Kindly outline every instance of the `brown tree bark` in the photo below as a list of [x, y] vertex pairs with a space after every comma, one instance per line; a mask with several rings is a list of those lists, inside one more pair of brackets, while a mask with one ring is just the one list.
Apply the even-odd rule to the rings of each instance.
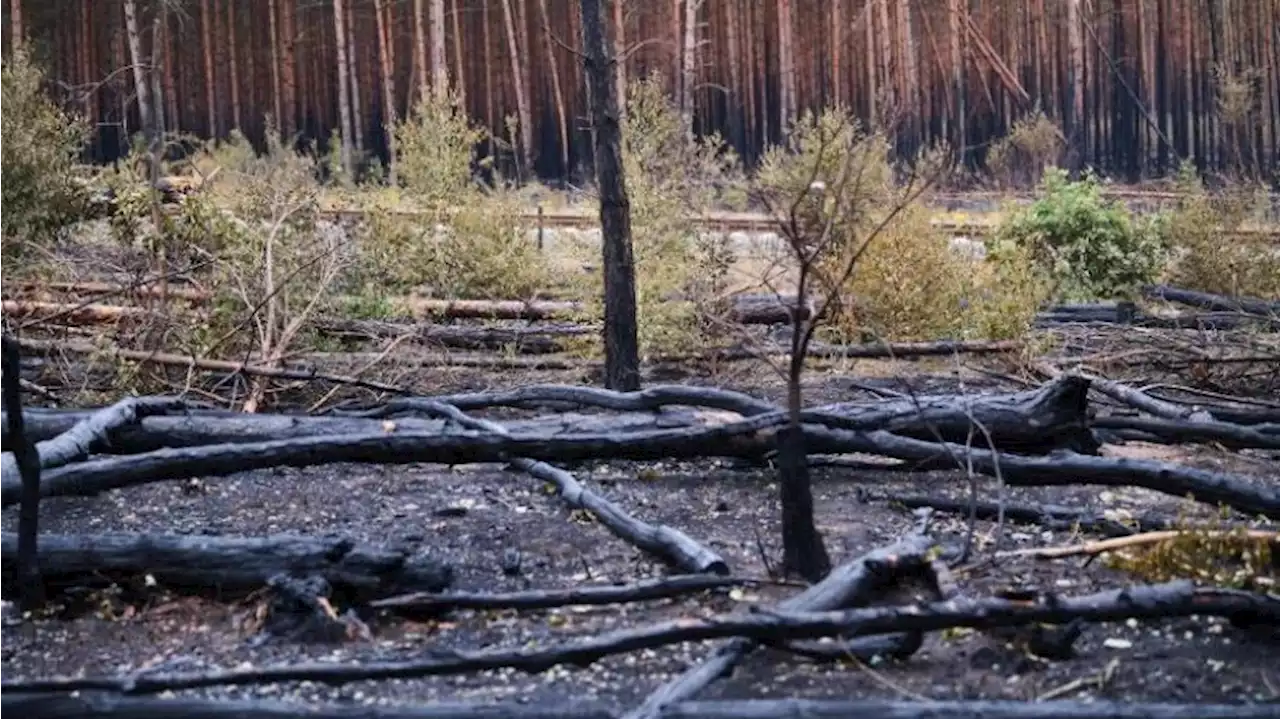
[[628, 81], [626, 51], [627, 47], [626, 40], [627, 35], [624, 8], [624, 0], [603, 0], [612, 4], [613, 46], [613, 66], [619, 116], [624, 121], [627, 110], [627, 95]]
[[25, 31], [23, 20], [22, 0], [10, 0], [10, 18], [11, 34], [10, 53], [25, 52]]
[[242, 110], [239, 89], [240, 77], [238, 63], [238, 49], [236, 35], [236, 0], [228, 0], [226, 7], [226, 24], [228, 36], [228, 55], [230, 91], [232, 110], [232, 128], [237, 131], [241, 131], [241, 124]]
[[680, 108], [682, 121], [686, 135], [692, 140], [694, 131], [693, 119], [694, 115], [694, 91], [696, 83], [698, 37], [697, 32], [698, 12], [703, 0], [684, 0], [684, 31], [681, 61], [681, 87]]
[[448, 69], [446, 61], [444, 6], [444, 0], [430, 0], [428, 24], [430, 32], [430, 59], [431, 81], [433, 96], [437, 101], [442, 102], [447, 98], [449, 87]]
[[1074, 170], [1079, 168], [1084, 159], [1085, 148], [1081, 147], [1081, 138], [1084, 128], [1084, 61], [1083, 26], [1080, 11], [1080, 0], [1067, 0], [1067, 31], [1069, 57], [1067, 78], [1069, 86], [1069, 101], [1066, 105], [1068, 112], [1066, 120], [1067, 134], [1069, 141], [1069, 166]]
[[124, 0], [123, 6], [130, 62], [141, 123], [149, 139], [153, 126], [153, 109], [151, 100], [150, 85], [146, 75], [147, 59], [143, 54], [142, 46], [137, 17], [137, 9], [135, 0]]
[[568, 173], [570, 169], [567, 114], [555, 52], [546, 0], [538, 0], [538, 8], [542, 25], [546, 51], [552, 83], [553, 95], [556, 110], [562, 167], [564, 172]]
[[206, 111], [206, 134], [210, 137], [215, 137], [219, 135], [216, 101], [216, 77], [213, 60], [214, 42], [212, 30], [212, 19], [210, 9], [210, 0], [200, 0], [201, 47], [203, 55]]
[[356, 37], [355, 18], [353, 6], [354, 0], [346, 0], [347, 61], [349, 77], [349, 99], [351, 110], [351, 123], [353, 150], [356, 156], [362, 155], [364, 150], [363, 111], [364, 106], [360, 99], [358, 65], [358, 57]]
[[600, 199], [600, 220], [602, 231], [605, 307], [604, 336], [606, 369], [605, 382], [607, 388], [622, 391], [638, 390], [640, 385], [634, 262], [631, 238], [630, 206], [622, 157], [622, 131], [615, 73], [610, 72], [610, 64], [622, 59], [611, 55], [606, 32], [608, 17], [602, 0], [580, 0], [582, 11], [584, 67], [591, 91], [591, 114], [595, 135], [596, 180]]
[[[414, 49], [413, 60], [413, 71], [414, 81], [413, 86], [417, 88], [417, 98], [421, 100], [428, 97], [429, 70], [427, 50], [427, 32], [425, 26], [425, 13], [424, 0], [413, 0], [413, 45]], [[409, 107], [413, 106], [412, 99]]]
[[393, 186], [397, 186], [397, 164], [394, 131], [396, 123], [396, 115], [394, 99], [394, 73], [389, 50], [389, 28], [383, 12], [383, 0], [373, 0], [374, 4], [378, 39], [380, 82], [382, 90], [382, 102], [383, 126], [388, 155], [388, 183]]
[[[278, 131], [283, 129], [284, 118], [282, 108], [281, 65], [280, 48], [282, 44], [278, 24], [278, 13], [277, 0], [269, 0], [268, 8], [271, 67], [271, 91], [273, 107], [273, 120]], [[283, 0], [287, 3], [291, 0]]]
[[455, 73], [453, 82], [461, 107], [467, 108], [466, 77], [463, 48], [464, 38], [462, 32], [461, 17], [457, 0], [451, 0], [450, 8], [454, 41]]
[[281, 109], [280, 126], [285, 137], [292, 141], [293, 135], [298, 132], [299, 102], [296, 50], [297, 31], [296, 18], [296, 0], [279, 0], [281, 9], [281, 25], [280, 32], [281, 58], [280, 75]]
[[347, 44], [346, 40], [344, 0], [333, 0], [336, 58], [336, 73], [338, 77], [338, 102], [341, 142], [340, 155], [342, 167], [348, 178], [353, 178], [351, 109], [349, 99], [349, 67], [347, 63]]
[[793, 40], [792, 0], [777, 0], [777, 33], [779, 72], [779, 127], [783, 132], [795, 118], [796, 106], [796, 71], [794, 55]]
[[505, 27], [512, 73], [512, 78], [517, 106], [517, 121], [519, 126], [518, 153], [519, 164], [517, 174], [521, 177], [532, 170], [533, 146], [532, 120], [526, 86], [522, 79], [526, 76], [524, 65], [524, 60], [517, 37], [515, 17], [512, 6], [512, 0], [502, 0]]

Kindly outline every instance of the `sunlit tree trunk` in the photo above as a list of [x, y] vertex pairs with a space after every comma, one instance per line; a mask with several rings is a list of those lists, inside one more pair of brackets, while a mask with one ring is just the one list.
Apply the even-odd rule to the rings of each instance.
[[681, 65], [681, 91], [680, 108], [685, 131], [691, 139], [694, 132], [693, 118], [694, 114], [694, 91], [696, 83], [698, 37], [697, 32], [698, 12], [703, 0], [684, 0], [684, 30]]
[[352, 6], [353, 0], [346, 0], [347, 61], [349, 78], [349, 99], [351, 111], [351, 128], [354, 152], [358, 155], [363, 153], [363, 105], [360, 99], [358, 72], [358, 60], [355, 25], [355, 18]]
[[449, 88], [448, 69], [446, 62], [444, 5], [443, 0], [431, 0], [428, 24], [430, 32], [430, 57], [431, 81], [433, 96], [437, 101], [442, 101], [447, 97]]
[[413, 0], [413, 45], [414, 49], [413, 62], [413, 72], [418, 98], [424, 99], [428, 96], [429, 72], [427, 49], [427, 32], [424, 26], [425, 20], [425, 11], [424, 0]]
[[502, 0], [505, 27], [510, 59], [513, 84], [516, 98], [519, 130], [518, 151], [519, 163], [518, 174], [522, 176], [532, 170], [532, 124], [527, 89], [523, 81], [525, 75], [521, 50], [517, 40], [516, 21], [512, 6], [512, 0]]
[[795, 117], [796, 105], [796, 71], [793, 46], [792, 0], [777, 0], [777, 34], [779, 66], [779, 129], [784, 130]]
[[626, 49], [627, 45], [626, 36], [626, 27], [624, 11], [624, 0], [603, 0], [612, 4], [613, 48], [613, 64], [618, 106], [621, 118], [625, 119], [627, 108], [627, 89], [628, 83]]

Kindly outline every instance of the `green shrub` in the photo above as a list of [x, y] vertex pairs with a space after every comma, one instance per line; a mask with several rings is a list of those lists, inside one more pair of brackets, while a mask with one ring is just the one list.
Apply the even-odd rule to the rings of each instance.
[[1185, 163], [1179, 170], [1177, 186], [1185, 194], [1163, 224], [1167, 241], [1173, 250], [1173, 260], [1170, 264], [1168, 280], [1175, 285], [1206, 292], [1272, 298], [1280, 297], [1280, 254], [1269, 237], [1261, 234], [1232, 234], [1260, 214], [1259, 209], [1267, 200], [1266, 189], [1241, 186], [1213, 194], [1207, 192], [1190, 163]]
[[[739, 160], [721, 139], [714, 135], [690, 140], [685, 131], [678, 111], [656, 76], [634, 81], [630, 87], [622, 151], [631, 211], [632, 242], [636, 268], [638, 337], [642, 356], [690, 352], [704, 348], [724, 327], [716, 318], [718, 302], [727, 291], [730, 265], [734, 262], [725, 237], [699, 233], [689, 218], [712, 210], [715, 205], [740, 206], [745, 202]], [[599, 271], [570, 280], [584, 303], [584, 319], [598, 320], [603, 314], [603, 278]], [[599, 266], [599, 245], [583, 243], [574, 249], [580, 263]], [[593, 338], [584, 340], [583, 351], [596, 354], [601, 349]]]
[[3, 254], [6, 260], [18, 258], [29, 243], [45, 243], [54, 238], [61, 229], [84, 217], [88, 197], [85, 186], [75, 175], [77, 157], [87, 137], [87, 127], [82, 120], [63, 111], [42, 91], [43, 73], [19, 52], [0, 69], [3, 111], [0, 115], [3, 141], [0, 145], [0, 200], [2, 204]]
[[[349, 280], [352, 291], [373, 298], [403, 295], [411, 291], [442, 297], [474, 299], [532, 298], [549, 290], [553, 280], [545, 258], [533, 242], [521, 235], [520, 203], [515, 193], [504, 190], [490, 191], [476, 183], [471, 173], [476, 144], [485, 136], [482, 130], [471, 124], [453, 97], [443, 101], [424, 97], [411, 116], [396, 127], [399, 179], [405, 189], [368, 194], [364, 196], [370, 214], [357, 232], [360, 258]], [[392, 210], [410, 210], [413, 215], [397, 214]]]
[[997, 255], [1006, 242], [1027, 250], [1037, 266], [1051, 277], [1055, 297], [1067, 301], [1131, 297], [1142, 284], [1155, 280], [1166, 262], [1167, 252], [1162, 237], [1162, 221], [1158, 218], [1137, 221], [1119, 202], [1105, 200], [1100, 181], [1090, 174], [1078, 181], [1070, 181], [1065, 171], [1051, 167], [1045, 173], [1041, 186], [1042, 196], [1028, 207], [1016, 209], [1001, 223], [994, 242]]
[[993, 143], [987, 155], [986, 162], [987, 169], [1001, 185], [1015, 187], [1029, 185], [1040, 179], [1047, 168], [1057, 164], [1066, 146], [1058, 126], [1039, 111], [1015, 121], [1008, 134]]

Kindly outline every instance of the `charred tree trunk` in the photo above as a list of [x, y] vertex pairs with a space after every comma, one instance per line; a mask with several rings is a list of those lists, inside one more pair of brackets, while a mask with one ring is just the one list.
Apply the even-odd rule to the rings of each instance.
[[35, 611], [43, 602], [43, 586], [39, 569], [37, 552], [40, 490], [40, 473], [39, 458], [33, 442], [25, 433], [20, 384], [20, 349], [17, 341], [6, 334], [3, 338], [2, 354], [3, 374], [0, 378], [2, 385], [2, 401], [6, 413], [7, 429], [13, 448], [13, 454], [21, 479], [19, 529], [16, 545], [16, 556], [10, 559], [15, 566], [21, 606], [24, 611]]
[[282, 104], [283, 90], [281, 84], [281, 56], [280, 49], [282, 44], [278, 24], [278, 15], [277, 0], [270, 0], [268, 6], [271, 73], [271, 89], [273, 113], [273, 122], [277, 131], [282, 131], [284, 127], [284, 121]]
[[558, 135], [560, 144], [562, 169], [566, 173], [570, 172], [570, 162], [567, 114], [555, 52], [546, 0], [538, 0], [538, 8], [543, 28], [543, 34], [552, 83], [553, 94], [556, 110]]
[[606, 370], [605, 377], [606, 388], [623, 391], [637, 390], [640, 384], [634, 256], [632, 251], [630, 207], [622, 158], [622, 142], [620, 102], [610, 63], [621, 63], [623, 58], [610, 53], [605, 29], [608, 22], [604, 0], [581, 0], [586, 75], [590, 85], [592, 102], [591, 113], [595, 136], [594, 150], [602, 232], [605, 309], [604, 334]]

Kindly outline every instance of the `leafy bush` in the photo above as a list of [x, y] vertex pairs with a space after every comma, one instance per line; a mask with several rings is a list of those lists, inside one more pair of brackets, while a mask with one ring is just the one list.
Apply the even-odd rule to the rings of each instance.
[[1049, 168], [1045, 173], [1041, 186], [1042, 196], [1030, 206], [1014, 210], [1001, 225], [995, 239], [998, 251], [1002, 244], [1011, 243], [1027, 251], [1037, 266], [1051, 277], [1055, 297], [1068, 301], [1130, 297], [1142, 284], [1154, 281], [1164, 265], [1167, 254], [1162, 238], [1162, 221], [1158, 218], [1136, 221], [1120, 203], [1102, 198], [1100, 181], [1092, 174], [1072, 183], [1063, 169]]
[[[366, 198], [370, 215], [357, 232], [361, 258], [351, 280], [357, 293], [377, 297], [400, 295], [413, 290], [444, 297], [480, 299], [516, 298], [531, 299], [553, 284], [547, 262], [534, 243], [520, 235], [520, 207], [517, 196], [504, 190], [490, 191], [477, 184], [471, 173], [476, 145], [485, 134], [468, 120], [454, 99], [441, 100], [423, 98], [410, 117], [395, 128], [398, 147], [398, 174], [405, 190], [379, 193]], [[392, 213], [392, 209], [415, 211], [412, 217]]]
[[1039, 110], [1016, 121], [1007, 135], [998, 140], [991, 146], [986, 159], [987, 168], [999, 183], [1006, 186], [1023, 186], [1032, 184], [1042, 177], [1045, 170], [1057, 163], [1066, 145], [1058, 127]]
[[[1010, 254], [978, 261], [951, 250], [947, 238], [931, 226], [931, 211], [896, 183], [889, 146], [882, 134], [865, 132], [852, 118], [836, 109], [817, 115], [806, 113], [792, 126], [788, 149], [771, 148], [763, 159], [757, 182], [762, 200], [778, 212], [788, 212], [807, 187], [816, 187], [796, 209], [801, 223], [837, 217], [830, 230], [830, 245], [818, 259], [815, 293], [826, 295], [835, 288], [843, 299], [824, 334], [843, 339], [872, 337], [896, 340], [983, 337], [1015, 337], [1025, 332], [1047, 291], [1046, 284], [1025, 256]], [[917, 159], [915, 168], [902, 168], [926, 179], [943, 173], [945, 147]], [[859, 252], [853, 273], [840, 288], [829, 286]]]
[[1233, 235], [1232, 231], [1240, 229], [1259, 213], [1259, 205], [1267, 201], [1265, 188], [1238, 187], [1213, 194], [1207, 192], [1189, 162], [1179, 169], [1177, 188], [1186, 193], [1164, 223], [1166, 240], [1173, 250], [1168, 279], [1174, 284], [1191, 289], [1214, 293], [1272, 298], [1280, 297], [1280, 256], [1271, 240], [1263, 235]]
[[[715, 205], [741, 206], [745, 201], [738, 158], [717, 135], [690, 140], [684, 129], [678, 111], [656, 76], [634, 81], [629, 91], [622, 151], [631, 211], [631, 224], [637, 286], [638, 336], [642, 356], [693, 351], [704, 347], [721, 326], [714, 317], [719, 298], [728, 290], [729, 268], [734, 261], [725, 237], [700, 233], [687, 218], [710, 211]], [[575, 290], [583, 298], [586, 318], [600, 318], [603, 313], [603, 276], [598, 272], [578, 277]], [[574, 250], [584, 264], [599, 265], [599, 246], [582, 244]], [[595, 353], [600, 348], [593, 344], [582, 349]]]
[[63, 111], [42, 91], [43, 73], [19, 52], [0, 69], [3, 111], [0, 116], [3, 140], [0, 149], [0, 199], [2, 204], [3, 254], [6, 260], [17, 258], [28, 243], [42, 243], [53, 239], [58, 231], [84, 216], [87, 199], [86, 187], [75, 176], [76, 159], [87, 137], [88, 129], [82, 120]]

